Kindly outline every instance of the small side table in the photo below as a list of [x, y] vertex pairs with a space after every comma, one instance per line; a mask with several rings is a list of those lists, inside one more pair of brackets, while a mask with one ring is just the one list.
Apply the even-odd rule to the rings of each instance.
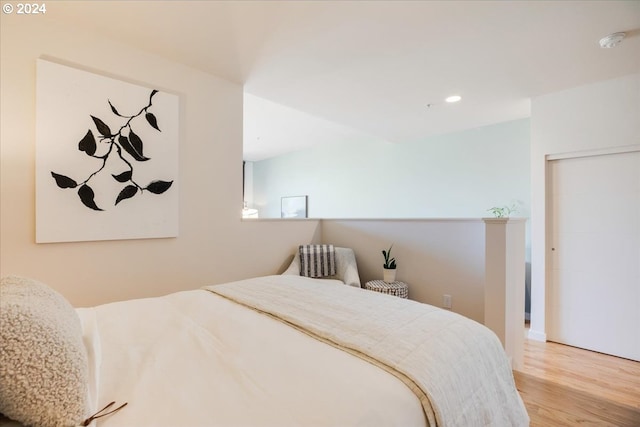
[[399, 281], [395, 281], [390, 283], [385, 282], [382, 280], [373, 280], [365, 283], [365, 289], [388, 294], [396, 296], [403, 298], [408, 298], [408, 284]]

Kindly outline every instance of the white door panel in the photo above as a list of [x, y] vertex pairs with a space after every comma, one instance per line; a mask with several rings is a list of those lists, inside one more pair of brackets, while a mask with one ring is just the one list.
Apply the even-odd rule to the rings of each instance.
[[640, 361], [640, 152], [625, 153], [549, 161], [550, 196], [551, 268], [547, 307], [548, 335], [550, 340]]

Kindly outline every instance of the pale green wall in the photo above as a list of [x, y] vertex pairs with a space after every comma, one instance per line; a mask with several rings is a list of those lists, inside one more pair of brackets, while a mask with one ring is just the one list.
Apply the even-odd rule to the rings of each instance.
[[253, 204], [264, 218], [280, 217], [280, 200], [281, 196], [309, 195], [309, 217], [320, 218], [428, 218], [451, 217], [485, 217], [492, 216], [488, 209], [516, 202], [520, 204], [517, 216], [529, 217], [530, 200], [530, 119], [523, 119], [430, 138], [419, 142], [407, 144], [374, 143], [328, 144], [253, 163]]

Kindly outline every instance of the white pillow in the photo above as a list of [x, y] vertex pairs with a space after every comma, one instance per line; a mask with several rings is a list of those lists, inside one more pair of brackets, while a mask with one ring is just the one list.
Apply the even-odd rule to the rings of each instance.
[[0, 413], [24, 424], [45, 427], [77, 426], [88, 416], [88, 364], [86, 351], [83, 343], [80, 321], [76, 312], [69, 302], [56, 291], [37, 281], [10, 275], [0, 280]]

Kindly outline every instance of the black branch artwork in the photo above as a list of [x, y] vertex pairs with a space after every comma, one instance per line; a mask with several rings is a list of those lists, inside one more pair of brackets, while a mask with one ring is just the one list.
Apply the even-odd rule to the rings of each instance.
[[[87, 156], [101, 160], [102, 165], [85, 179], [79, 182], [67, 176], [51, 171], [51, 175], [60, 189], [76, 189], [81, 202], [87, 207], [96, 211], [104, 211], [96, 204], [94, 190], [89, 184], [90, 180], [104, 170], [108, 160], [115, 153], [127, 167], [125, 171], [116, 175], [112, 174], [113, 179], [119, 183], [126, 184], [116, 197], [114, 206], [125, 200], [147, 191], [154, 194], [161, 194], [167, 191], [172, 185], [173, 181], [155, 180], [143, 187], [134, 180], [134, 163], [127, 158], [129, 157], [136, 162], [145, 162], [151, 159], [144, 155], [144, 145], [142, 140], [134, 131], [132, 122], [143, 115], [148, 125], [160, 132], [156, 116], [149, 110], [152, 106], [154, 96], [158, 91], [152, 89], [148, 104], [136, 114], [129, 116], [119, 113], [109, 99], [108, 102], [112, 112], [117, 116], [127, 121], [114, 134], [109, 126], [101, 119], [92, 115], [91, 117], [99, 135], [98, 142], [90, 128], [78, 144], [78, 150], [84, 152]], [[107, 144], [106, 154], [97, 155], [98, 144]]]

